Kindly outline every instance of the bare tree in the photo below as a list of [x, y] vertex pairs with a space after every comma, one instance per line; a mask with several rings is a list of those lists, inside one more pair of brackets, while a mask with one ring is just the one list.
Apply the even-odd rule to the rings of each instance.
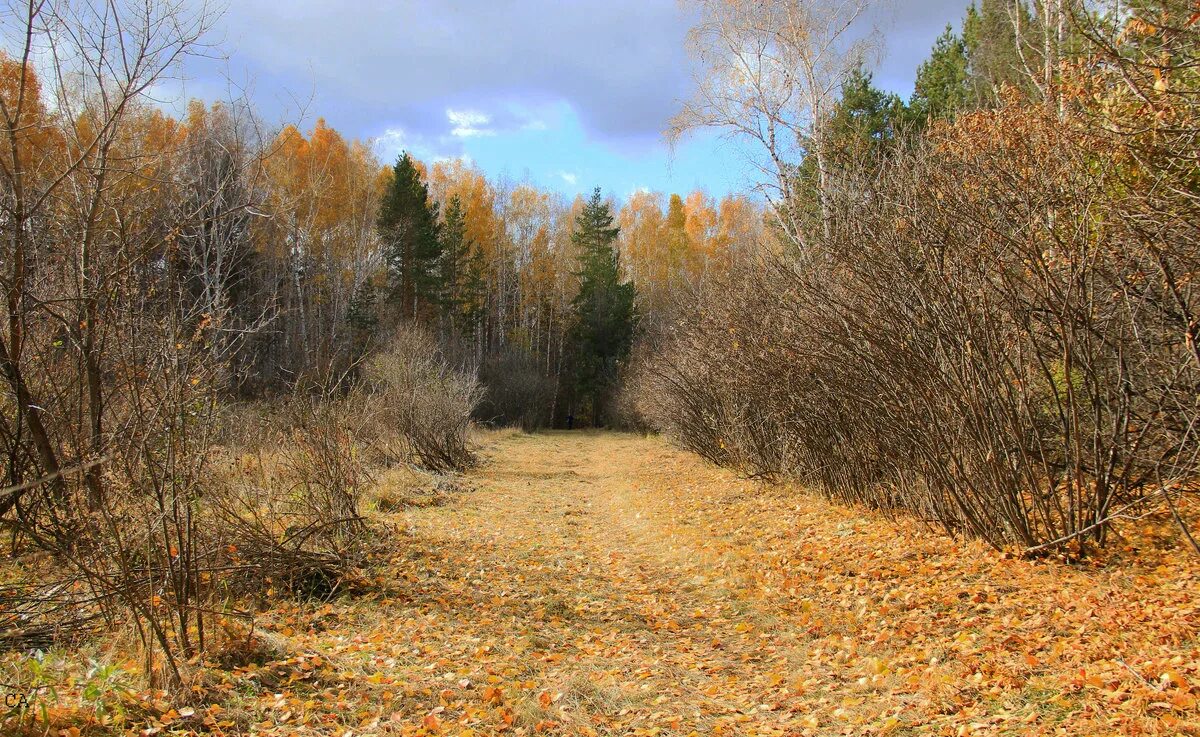
[[783, 0], [775, 3], [752, 0], [696, 0], [701, 19], [688, 36], [690, 49], [698, 65], [695, 93], [671, 122], [666, 134], [674, 142], [693, 129], [713, 127], [757, 142], [766, 159], [756, 164], [768, 182], [762, 187], [784, 232], [795, 242], [805, 246], [806, 237], [796, 210], [796, 170], [802, 157], [812, 155], [816, 159], [822, 234], [828, 237], [831, 215], [827, 199], [830, 171], [824, 144], [823, 126], [846, 75], [862, 63], [876, 39], [863, 22], [872, 0]]
[[252, 228], [255, 220], [265, 218], [265, 193], [260, 181], [264, 135], [248, 106], [236, 101], [231, 104], [217, 104], [210, 111], [200, 103], [193, 102], [175, 184], [179, 191], [172, 218], [182, 224], [176, 239], [175, 259], [192, 306], [208, 328], [213, 359], [222, 372], [218, 383], [226, 392], [240, 386], [251, 363], [247, 344], [279, 316], [273, 286], [259, 272]]
[[[0, 368], [16, 406], [17, 423], [29, 431], [41, 484], [20, 484], [0, 502], [0, 514], [15, 510], [16, 526], [95, 590], [95, 601], [120, 600], [133, 612], [148, 648], [170, 649], [167, 633], [147, 608], [144, 586], [151, 583], [130, 550], [172, 550], [170, 580], [180, 603], [180, 645], [188, 652], [189, 603], [197, 578], [185, 555], [191, 550], [193, 482], [202, 465], [186, 435], [210, 385], [184, 311], [174, 308], [180, 292], [164, 265], [186, 214], [173, 219], [171, 168], [177, 149], [161, 114], [146, 103], [150, 90], [168, 79], [184, 57], [201, 52], [214, 15], [205, 4], [127, 0], [100, 1], [33, 0], [4, 7], [4, 45], [16, 54], [2, 60], [6, 77], [17, 81], [0, 96], [0, 237], [5, 330], [0, 337]], [[82, 485], [67, 476], [67, 469], [82, 474]], [[119, 501], [109, 494], [115, 484], [124, 495]], [[171, 679], [178, 682], [181, 676], [171, 660]]]
[[[110, 201], [113, 191], [145, 164], [139, 152], [121, 149], [120, 140], [141, 99], [152, 86], [164, 80], [183, 57], [203, 49], [202, 40], [214, 17], [205, 5], [135, 1], [99, 3], [33, 0], [5, 7], [5, 46], [17, 50], [19, 82], [15, 94], [0, 101], [0, 210], [3, 214], [4, 270], [0, 283], [6, 294], [7, 335], [0, 337], [0, 367], [17, 401], [43, 470], [55, 478], [50, 484], [62, 494], [62, 449], [45, 426], [46, 398], [36, 395], [28, 380], [31, 364], [47, 356], [29, 341], [31, 324], [57, 326], [54, 334], [68, 341], [79, 357], [78, 384], [86, 418], [88, 445], [74, 450], [95, 459], [104, 454], [102, 363], [105, 300], [121, 272], [115, 259], [100, 259], [101, 241], [112, 232]], [[70, 278], [49, 295], [36, 253], [35, 232], [50, 211], [70, 213], [69, 262], [63, 264]], [[101, 467], [91, 465], [86, 473], [90, 504], [98, 505], [103, 495]], [[53, 102], [53, 115], [41, 108], [37, 100], [35, 65], [49, 82], [46, 94]], [[121, 252], [114, 255], [128, 265], [143, 254]]]

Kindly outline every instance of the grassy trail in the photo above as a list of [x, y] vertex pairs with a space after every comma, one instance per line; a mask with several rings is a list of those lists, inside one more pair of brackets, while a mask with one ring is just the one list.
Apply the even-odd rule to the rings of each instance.
[[909, 522], [895, 523], [789, 491], [759, 488], [655, 440], [632, 435], [577, 432], [497, 435], [487, 442], [485, 465], [462, 480], [466, 488], [394, 514], [396, 555], [375, 595], [269, 613], [263, 624], [288, 636], [290, 675], [243, 702], [242, 723], [254, 732], [288, 734], [758, 734], [1196, 734], [1200, 657], [1194, 562], [1178, 554], [1135, 567], [1111, 565], [1075, 569], [1056, 562], [1028, 562], [951, 540]]

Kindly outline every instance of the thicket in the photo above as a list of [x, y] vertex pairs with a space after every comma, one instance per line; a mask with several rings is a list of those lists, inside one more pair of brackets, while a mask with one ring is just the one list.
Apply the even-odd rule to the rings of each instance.
[[[0, 52], [0, 364], [0, 453], [4, 459], [0, 517], [9, 558], [0, 590], [0, 646], [26, 649], [73, 641], [103, 631], [134, 631], [153, 683], [174, 688], [190, 685], [189, 667], [242, 644], [254, 600], [269, 591], [324, 598], [357, 584], [374, 536], [364, 535], [363, 498], [376, 468], [401, 462], [440, 473], [472, 464], [466, 431], [481, 394], [473, 367], [447, 358], [432, 326], [370, 311], [364, 286], [390, 277], [400, 294], [412, 294], [405, 277], [424, 263], [392, 241], [387, 222], [379, 222], [378, 166], [362, 145], [349, 145], [321, 123], [309, 142], [290, 128], [269, 137], [245, 105], [191, 106], [184, 121], [167, 116], [146, 96], [187, 54], [200, 53], [213, 17], [203, 5], [36, 3], [4, 14], [5, 53]], [[247, 409], [236, 402], [249, 395], [265, 399]], [[33, 58], [45, 60], [42, 86]]]
[[[1057, 53], [1041, 53], [1023, 87], [987, 75], [988, 64], [1015, 75], [993, 33], [985, 52], [947, 32], [918, 80], [920, 93], [908, 107], [881, 94], [864, 94], [863, 74], [851, 75], [824, 122], [825, 172], [802, 166], [784, 172], [795, 195], [777, 205], [776, 214], [789, 221], [775, 244], [695, 287], [643, 357], [638, 374], [641, 410], [653, 423], [710, 460], [758, 476], [792, 478], [835, 499], [918, 515], [949, 530], [1032, 552], [1103, 545], [1113, 521], [1166, 507], [1192, 540], [1177, 500], [1195, 492], [1200, 466], [1200, 355], [1197, 351], [1200, 216], [1196, 159], [1198, 19], [1188, 2], [1148, 2], [1115, 16], [1063, 4], [1062, 27], [1038, 28], [1042, 4], [990, 18], [995, 23], [1019, 17]], [[1004, 4], [987, 3], [967, 16], [975, 27]], [[1010, 33], [1007, 59], [1019, 58], [1024, 42]]]

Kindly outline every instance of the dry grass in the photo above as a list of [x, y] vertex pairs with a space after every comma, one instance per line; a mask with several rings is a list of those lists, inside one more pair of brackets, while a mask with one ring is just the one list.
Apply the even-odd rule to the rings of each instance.
[[[1200, 617], [1195, 600], [1198, 562], [1156, 540], [1158, 524], [1134, 531], [1112, 560], [1078, 565], [1010, 558], [977, 544], [955, 544], [910, 522], [896, 523], [784, 489], [758, 488], [649, 438], [615, 434], [505, 432], [479, 435], [487, 462], [437, 505], [402, 505], [399, 513], [375, 513], [404, 530], [370, 594], [324, 604], [282, 603], [262, 614], [256, 626], [287, 640], [279, 658], [220, 672], [197, 709], [213, 733], [303, 735], [536, 734], [622, 735], [1033, 734], [1196, 734], [1200, 672]], [[169, 719], [176, 730], [199, 726]], [[381, 485], [409, 483], [383, 475]], [[158, 726], [151, 715], [133, 726]]]

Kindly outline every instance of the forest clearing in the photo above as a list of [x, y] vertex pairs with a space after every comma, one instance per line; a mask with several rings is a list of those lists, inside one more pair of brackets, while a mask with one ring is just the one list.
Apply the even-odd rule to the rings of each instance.
[[1200, 562], [1173, 549], [1165, 520], [1144, 520], [1124, 530], [1111, 558], [1070, 565], [1058, 559], [1026, 560], [969, 542], [948, 541], [911, 520], [896, 522], [783, 489], [763, 489], [653, 439], [633, 434], [583, 432], [528, 435], [511, 431], [486, 434], [484, 465], [446, 488], [417, 483], [403, 471], [381, 478], [378, 492], [404, 507], [381, 518], [394, 533], [385, 540], [388, 561], [360, 593], [321, 603], [277, 605], [257, 616], [245, 644], [255, 659], [231, 670], [208, 673], [202, 705], [180, 709], [145, 693], [106, 694], [108, 712], [72, 693], [54, 722], [74, 736], [70, 726], [126, 720], [142, 734], [482, 735], [487, 734], [629, 735], [1194, 734], [1200, 727], [1196, 698], [1200, 685], [1200, 605], [1193, 593]]
[[0, 737], [384, 737], [388, 735], [1195, 735], [1200, 727], [1200, 0], [380, 0], [347, 6], [328, 0], [6, 0], [0, 17]]

